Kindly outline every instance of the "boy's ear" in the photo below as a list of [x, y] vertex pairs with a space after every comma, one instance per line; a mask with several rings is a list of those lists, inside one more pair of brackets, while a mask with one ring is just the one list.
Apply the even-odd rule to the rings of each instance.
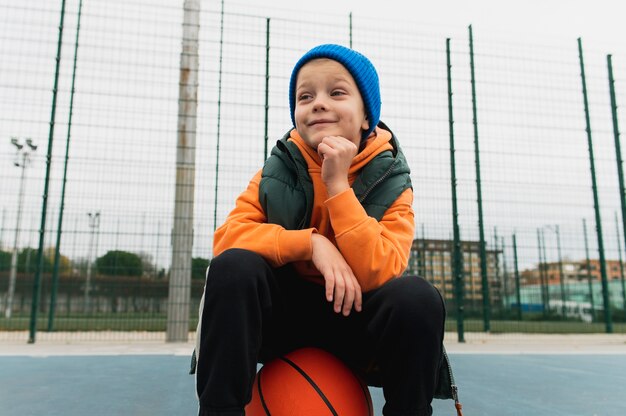
[[369, 121], [367, 115], [366, 115], [363, 122], [361, 127], [364, 131], [369, 129]]

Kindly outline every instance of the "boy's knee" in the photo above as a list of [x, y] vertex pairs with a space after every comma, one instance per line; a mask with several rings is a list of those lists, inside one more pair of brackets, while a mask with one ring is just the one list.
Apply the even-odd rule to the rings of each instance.
[[212, 260], [209, 269], [207, 279], [207, 290], [210, 286], [212, 290], [216, 289], [235, 288], [241, 288], [254, 283], [263, 270], [265, 270], [268, 266], [267, 262], [258, 254], [248, 250], [233, 248], [225, 251]]
[[250, 267], [254, 268], [254, 267], [265, 263], [262, 257], [258, 254], [249, 250], [237, 248], [233, 248], [225, 251], [211, 260], [210, 269], [216, 268], [221, 269], [236, 269]]
[[445, 317], [445, 307], [441, 296], [437, 289], [430, 283], [424, 279], [419, 277], [409, 277], [407, 276], [390, 281], [390, 291], [388, 299], [394, 310], [394, 315], [408, 327], [425, 329], [429, 328], [433, 331], [438, 332], [442, 331], [442, 328]]

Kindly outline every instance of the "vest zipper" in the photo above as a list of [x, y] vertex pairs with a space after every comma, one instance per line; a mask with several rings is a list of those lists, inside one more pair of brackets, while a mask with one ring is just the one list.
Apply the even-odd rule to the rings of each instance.
[[361, 204], [373, 189], [390, 175], [398, 160], [397, 157], [394, 161], [384, 174], [371, 185], [358, 199]]

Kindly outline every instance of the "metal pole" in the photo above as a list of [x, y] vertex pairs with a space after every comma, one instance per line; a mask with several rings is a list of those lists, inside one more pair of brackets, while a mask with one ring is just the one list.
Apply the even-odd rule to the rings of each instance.
[[16, 281], [17, 270], [19, 237], [21, 226], [21, 220], [23, 208], [24, 190], [26, 175], [26, 168], [30, 160], [28, 150], [21, 147], [25, 146], [14, 141], [14, 145], [18, 146], [18, 161], [21, 152], [22, 162], [16, 161], [15, 166], [21, 167], [21, 171], [19, 188], [16, 224], [13, 248], [11, 259], [8, 294], [5, 315], [7, 319], [11, 318], [12, 314], [13, 303]]
[[548, 263], [548, 257], [546, 254], [546, 240], [545, 235], [541, 229], [541, 249], [543, 253], [543, 283], [545, 287], [543, 292], [546, 298], [544, 301], [544, 305], [548, 308], [545, 308], [546, 314], [550, 308], [550, 273], [548, 273], [550, 267]]
[[[214, 206], [213, 227], [213, 231], [215, 231], [217, 227], [217, 216], [218, 196], [219, 174], [220, 143], [221, 123], [221, 102], [222, 80], [223, 43], [224, 31], [224, 0], [222, 0], [221, 5], [220, 37], [219, 59], [218, 82], [217, 114], [216, 148], [215, 186], [214, 191]], [[194, 2], [198, 4], [199, 9], [199, 2]], [[185, 4], [187, 4], [186, 0]]]
[[566, 299], [563, 267], [561, 250], [560, 229], [558, 224], [553, 227], [549, 225], [544, 226], [555, 233], [557, 248], [557, 253], [558, 259], [557, 266], [558, 264], [559, 282], [560, 289], [561, 307], [562, 316], [566, 317]]
[[595, 319], [595, 307], [594, 296], [593, 285], [590, 260], [588, 244], [588, 239], [587, 232], [586, 221], [583, 217], [583, 227], [585, 247], [587, 276], [589, 291], [590, 300], [593, 318]]
[[[434, 285], [435, 281], [434, 262], [433, 257], [434, 259], [434, 249], [428, 251], [429, 257], [428, 262], [429, 260], [430, 280]], [[441, 290], [444, 300], [446, 299], [445, 286], [442, 280]]]
[[62, 229], [65, 201], [65, 194], [67, 178], [67, 169], [69, 157], [70, 137], [72, 122], [75, 87], [75, 79], [77, 63], [77, 58], [79, 42], [80, 23], [82, 12], [82, 0], [80, 0], [79, 4], [75, 42], [70, 101], [67, 134], [62, 184], [60, 208], [58, 217], [57, 234], [56, 239], [52, 281], [50, 304], [49, 308], [48, 325], [47, 331], [54, 331], [54, 319], [56, 304], [56, 299], [58, 287], [58, 280], [60, 257], [60, 250]]
[[32, 295], [31, 312], [28, 343], [35, 343], [36, 339], [36, 331], [40, 292], [41, 276], [43, 269], [44, 246], [46, 222], [48, 191], [49, 186], [54, 132], [58, 86], [58, 82], [60, 69], [62, 42], [63, 28], [65, 12], [65, 0], [62, 0], [60, 22], [58, 30], [58, 35], [56, 61], [51, 114], [46, 161], [46, 168], [42, 206], [41, 221], [39, 232], [39, 242], [37, 264], [33, 285]]
[[447, 73], [448, 99], [449, 134], [450, 138], [450, 156], [452, 207], [453, 243], [453, 248], [452, 253], [453, 261], [452, 268], [454, 276], [453, 282], [455, 289], [457, 312], [457, 330], [458, 342], [465, 342], [464, 335], [464, 294], [463, 261], [461, 247], [460, 233], [458, 219], [457, 185], [456, 170], [455, 151], [453, 105], [453, 99], [451, 69], [450, 44], [450, 38], [446, 38]]
[[482, 283], [483, 311], [483, 325], [485, 333], [490, 331], [490, 315], [491, 317], [489, 286], [487, 271], [488, 266], [487, 262], [482, 201], [482, 191], [480, 161], [479, 139], [478, 132], [477, 110], [476, 97], [475, 73], [472, 26], [470, 24], [469, 29], [470, 63], [471, 75], [472, 104], [473, 118], [474, 142], [474, 147], [476, 174], [477, 197], [480, 250], [481, 277]]
[[[612, 57], [609, 53], [607, 56], [607, 61], [609, 80], [609, 86], [611, 102], [612, 119], [616, 157], [619, 186], [619, 191], [621, 208], [622, 224], [622, 229], [624, 233], [624, 249], [626, 249], [626, 194], [623, 167], [623, 160], [621, 152], [620, 135], [618, 123], [616, 99], [612, 65]], [[624, 302], [624, 309], [626, 314], [626, 292], [624, 280], [624, 274], [623, 265], [621, 261], [621, 248], [620, 250], [620, 263], [622, 291]], [[616, 225], [618, 236], [618, 244], [620, 244], [619, 233], [619, 227]]]
[[200, 0], [185, 0], [184, 8], [183, 36], [180, 63], [177, 154], [176, 171], [176, 182], [174, 216], [174, 225], [172, 233], [172, 259], [168, 298], [166, 338], [167, 342], [184, 342], [188, 340], [189, 326], [189, 308], [191, 288], [191, 274], [193, 239], [195, 172], [198, 80], [199, 57], [198, 58]]
[[266, 52], [265, 93], [264, 123], [264, 157], [263, 161], [267, 160], [268, 154], [268, 143], [269, 139], [268, 134], [268, 126], [269, 122], [268, 118], [269, 114], [269, 67], [270, 41], [270, 18], [266, 18]]
[[471, 307], [470, 309], [473, 313], [476, 308], [475, 305], [475, 292], [473, 272], [473, 266], [472, 268], [473, 261], [472, 256], [473, 254], [471, 242], [464, 244], [461, 241], [462, 253], [467, 253], [467, 263], [464, 257], [464, 276], [469, 278], [469, 288]]
[[352, 48], [353, 46], [353, 27], [352, 12], [350, 12], [349, 15], [349, 47]]
[[0, 226], [0, 249], [1, 251], [4, 247], [4, 243], [3, 239], [5, 230], [6, 208], [4, 207], [3, 206], [2, 217], [2, 222]]
[[618, 251], [618, 255], [620, 271], [621, 289], [622, 289], [623, 307], [625, 314], [626, 312], [626, 292], [625, 277], [623, 260], [622, 255], [621, 240], [620, 236], [619, 223], [618, 219], [617, 212], [615, 212], [615, 223], [617, 239]]
[[500, 312], [502, 309], [502, 287], [500, 277], [499, 251], [498, 242], [497, 227], [494, 227], [494, 238], [493, 242], [494, 250], [494, 281], [500, 285], [499, 291], [500, 295]]
[[91, 213], [91, 212], [87, 214], [89, 218], [90, 236], [88, 252], [88, 260], [87, 271], [84, 290], [84, 312], [89, 313], [91, 308], [90, 307], [90, 300], [91, 278], [93, 262], [94, 252], [93, 248], [94, 246], [95, 229], [99, 227], [100, 212]]
[[512, 237], [513, 251], [514, 258], [515, 276], [515, 281], [516, 299], [518, 306], [518, 320], [522, 320], [522, 312], [521, 297], [520, 282], [520, 278], [518, 264], [518, 259], [517, 248], [516, 237], [515, 232]]
[[540, 287], [540, 292], [543, 309], [543, 314], [546, 315], [548, 306], [546, 300], [544, 280], [545, 280], [544, 275], [544, 266], [542, 250], [541, 232], [539, 228], [537, 230], [538, 258], [539, 258], [538, 268]]
[[[439, 255], [439, 271], [441, 278], [444, 298], [445, 300], [446, 290], [446, 267], [445, 254], [448, 253], [452, 254], [452, 250], [447, 250], [448, 246], [447, 241], [442, 241], [440, 248]], [[452, 287], [454, 284], [453, 277], [451, 274], [450, 278]], [[451, 298], [454, 298], [454, 289]]]
[[503, 305], [505, 312], [508, 308], [508, 304], [507, 300], [508, 296], [508, 281], [507, 262], [506, 255], [505, 240], [504, 236], [500, 237], [500, 242], [502, 250], [502, 275], [503, 297]]
[[426, 261], [425, 252], [426, 246], [425, 241], [425, 237], [424, 222], [421, 225], [421, 241], [419, 247], [420, 250], [418, 260], [418, 273], [426, 279]]
[[565, 291], [565, 287], [563, 267], [562, 259], [561, 244], [560, 233], [560, 229], [559, 224], [555, 225], [555, 230], [557, 241], [558, 263], [559, 271], [559, 275], [561, 294], [562, 310], [563, 316], [566, 316], [566, 306], [565, 306], [567, 298]]
[[155, 248], [154, 267], [154, 279], [158, 279], [159, 268], [159, 264], [158, 262], [160, 250], [160, 221], [158, 221], [157, 224], [156, 246]]
[[598, 247], [601, 277], [602, 281], [602, 289], [604, 309], [605, 327], [607, 333], [613, 333], [609, 292], [607, 276], [602, 230], [600, 210], [595, 169], [595, 163], [591, 131], [585, 72], [581, 37], [578, 39], [578, 44], [584, 105], [587, 137], [591, 174], [596, 227], [598, 243]]

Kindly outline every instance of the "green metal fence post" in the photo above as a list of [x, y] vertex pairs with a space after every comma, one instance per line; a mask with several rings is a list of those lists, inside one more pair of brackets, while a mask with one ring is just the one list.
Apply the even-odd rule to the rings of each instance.
[[567, 298], [565, 285], [564, 278], [563, 263], [562, 258], [561, 243], [560, 232], [560, 228], [558, 224], [555, 225], [555, 230], [557, 242], [558, 263], [559, 279], [561, 295], [562, 311], [563, 316], [566, 316], [566, 302]]
[[224, 0], [221, 0], [221, 7], [220, 23], [219, 58], [218, 83], [217, 114], [216, 146], [215, 186], [214, 189], [214, 204], [213, 227], [213, 231], [215, 231], [217, 227], [218, 192], [219, 186], [219, 171], [220, 149], [221, 118], [221, 97], [222, 93], [223, 55], [224, 22]]
[[425, 251], [426, 249], [425, 240], [426, 242], [424, 225], [422, 222], [421, 227], [421, 242], [419, 246], [420, 250], [418, 260], [418, 266], [419, 274], [425, 278], [426, 278], [426, 255]]
[[57, 49], [53, 92], [51, 113], [46, 160], [46, 168], [42, 206], [40, 229], [39, 230], [39, 245], [37, 258], [36, 269], [33, 285], [31, 311], [28, 343], [35, 343], [36, 339], [37, 323], [37, 319], [41, 289], [41, 276], [43, 271], [44, 261], [44, 246], [46, 222], [47, 205], [50, 176], [52, 153], [56, 112], [56, 104], [58, 92], [58, 84], [60, 69], [62, 42], [65, 12], [65, 0], [61, 1], [61, 13], [58, 31]]
[[496, 289], [499, 291], [500, 297], [499, 307], [498, 308], [501, 313], [502, 309], [502, 286], [500, 278], [499, 250], [498, 242], [497, 227], [494, 227], [493, 249], [494, 255], [494, 272], [493, 281], [498, 283], [500, 287], [493, 290], [495, 291]]
[[[452, 255], [453, 249], [450, 244], [450, 251], [446, 250], [448, 246], [448, 241], [451, 241], [451, 235], [447, 242], [442, 242], [441, 247], [439, 254], [439, 266], [440, 274], [442, 278], [442, 286], [444, 298], [445, 300], [446, 292], [446, 263], [445, 256], [447, 252], [450, 255]], [[450, 280], [453, 287], [454, 287], [454, 277], [451, 272]], [[454, 289], [452, 292], [451, 298], [454, 298]]]
[[349, 15], [349, 47], [352, 48], [353, 46], [353, 27], [352, 12], [350, 12]]
[[491, 311], [489, 287], [487, 272], [487, 263], [482, 201], [482, 192], [479, 145], [478, 134], [477, 108], [476, 97], [475, 74], [473, 39], [472, 25], [469, 25], [469, 37], [470, 59], [472, 100], [474, 143], [477, 195], [480, 257], [483, 305], [483, 328], [485, 332], [490, 332], [490, 321]]
[[268, 143], [269, 139], [268, 134], [268, 128], [269, 120], [268, 122], [269, 108], [269, 65], [270, 43], [270, 18], [266, 18], [266, 51], [265, 86], [265, 97], [264, 120], [264, 156], [263, 161], [267, 160], [268, 154]]
[[516, 234], [514, 233], [512, 237], [513, 252], [514, 260], [515, 285], [516, 295], [516, 300], [518, 307], [518, 320], [522, 321], [522, 308], [521, 299], [520, 278], [518, 264], [517, 244], [516, 239]]
[[503, 303], [503, 309], [505, 312], [509, 309], [508, 307], [507, 298], [509, 290], [508, 289], [508, 279], [507, 264], [506, 253], [505, 240], [504, 236], [500, 237], [500, 242], [502, 250], [502, 280], [503, 300], [502, 305]]
[[460, 233], [458, 219], [457, 183], [456, 174], [455, 148], [454, 133], [453, 102], [450, 49], [450, 38], [446, 38], [447, 73], [448, 99], [448, 109], [450, 148], [451, 185], [452, 207], [453, 239], [453, 273], [454, 277], [453, 281], [455, 289], [457, 312], [457, 330], [458, 342], [465, 342], [464, 335], [464, 305], [463, 292], [464, 288], [463, 267], [463, 261], [461, 247]]
[[56, 297], [58, 289], [58, 280], [60, 257], [60, 250], [62, 229], [65, 201], [65, 194], [67, 178], [67, 167], [68, 163], [72, 122], [75, 87], [75, 81], [78, 51], [79, 42], [80, 24], [82, 12], [82, 0], [80, 0], [78, 9], [76, 35], [75, 40], [74, 57], [71, 86], [67, 134], [61, 195], [60, 205], [60, 209], [58, 217], [57, 234], [56, 239], [52, 281], [51, 294], [49, 309], [48, 324], [47, 331], [54, 331], [54, 320], [56, 304]]
[[588, 240], [586, 222], [585, 218], [583, 218], [583, 229], [585, 246], [586, 262], [587, 276], [590, 300], [593, 318], [595, 319], [595, 304], [594, 297], [592, 276], [591, 271], [591, 267], [589, 253]]
[[593, 196], [595, 215], [599, 257], [602, 283], [602, 289], [604, 309], [605, 328], [607, 333], [613, 333], [609, 292], [607, 276], [601, 219], [595, 168], [595, 162], [590, 122], [589, 110], [583, 53], [581, 38], [578, 38], [578, 45], [584, 105], [587, 137], [592, 183]]
[[[612, 119], [616, 158], [619, 187], [620, 202], [621, 206], [622, 226], [624, 241], [624, 248], [626, 251], [626, 194], [623, 167], [623, 160], [621, 152], [620, 135], [617, 113], [617, 105], [615, 91], [615, 81], [613, 76], [612, 57], [609, 53], [607, 56], [607, 61], [609, 81], [609, 85], [611, 104]], [[623, 265], [621, 261], [621, 248], [620, 251], [620, 265], [621, 275], [622, 293], [624, 301], [624, 309], [626, 314], [626, 290], [625, 286]], [[620, 244], [619, 231], [619, 226], [616, 225], [618, 236], [618, 244]]]
[[542, 228], [541, 233], [541, 248], [543, 255], [543, 284], [544, 288], [543, 293], [546, 298], [544, 300], [544, 312], [547, 314], [550, 309], [550, 276], [548, 272], [550, 266], [548, 263], [548, 256], [546, 253], [546, 237]]
[[622, 293], [623, 305], [624, 312], [626, 313], [626, 292], [625, 277], [623, 260], [622, 256], [621, 239], [619, 227], [619, 223], [618, 219], [617, 212], [615, 212], [615, 226], [617, 239], [618, 251], [618, 256], [620, 271], [620, 276]]

